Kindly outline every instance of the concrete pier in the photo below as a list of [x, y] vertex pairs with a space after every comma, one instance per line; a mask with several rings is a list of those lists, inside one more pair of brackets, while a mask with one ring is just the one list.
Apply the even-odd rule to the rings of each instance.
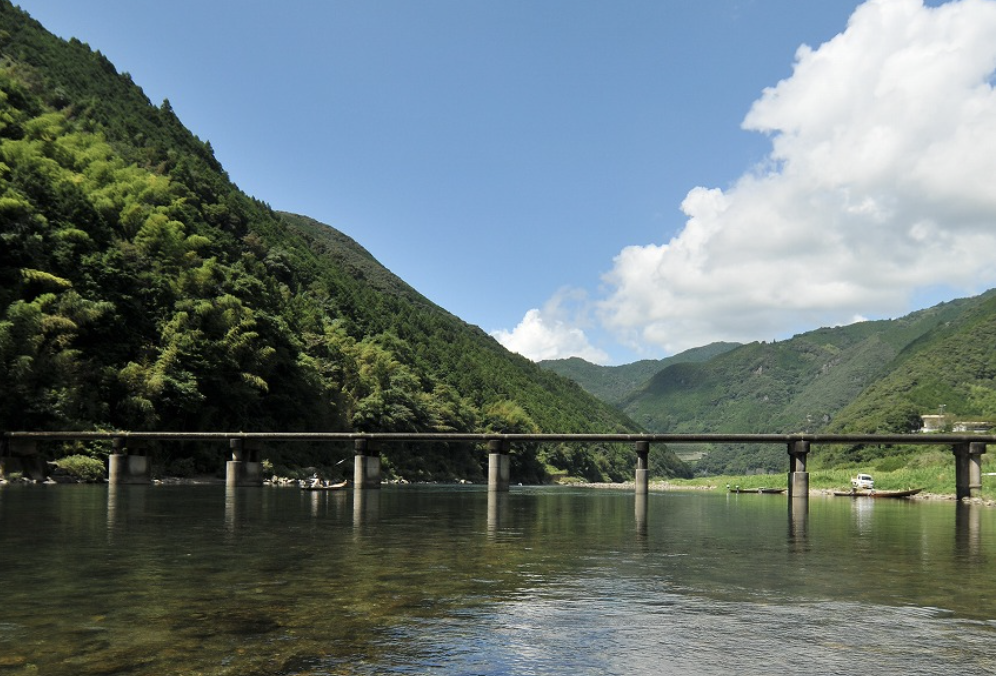
[[149, 484], [151, 480], [151, 466], [147, 456], [136, 448], [133, 452], [126, 448], [125, 440], [121, 437], [114, 437], [112, 441], [112, 452], [108, 458], [108, 483], [113, 485], [134, 484]]
[[635, 472], [635, 493], [638, 495], [648, 495], [648, 487], [649, 477], [648, 460], [650, 445], [648, 441], [638, 441], [634, 443], [637, 456], [637, 462]]
[[226, 486], [259, 486], [263, 485], [262, 464], [259, 460], [255, 449], [247, 449], [242, 438], [230, 438], [229, 443], [232, 458], [226, 464]]
[[982, 484], [981, 457], [986, 452], [986, 445], [982, 443], [964, 443], [953, 445], [952, 450], [955, 461], [956, 496], [958, 500], [971, 497], [980, 496]]
[[488, 491], [509, 491], [510, 466], [509, 449], [509, 442], [502, 440], [493, 439], [488, 441], [489, 456]]
[[377, 442], [367, 439], [355, 439], [354, 444], [355, 451], [354, 468], [354, 488], [366, 488], [379, 489], [381, 485], [381, 464], [380, 451]]
[[806, 459], [810, 449], [810, 442], [805, 440], [798, 440], [788, 444], [788, 453], [790, 457], [790, 469], [788, 475], [788, 497], [793, 498], [807, 498], [809, 494], [809, 475], [806, 469]]
[[44, 460], [38, 453], [37, 443], [30, 439], [11, 439], [7, 450], [0, 457], [0, 476], [7, 477], [15, 473], [21, 473], [24, 477], [36, 481], [44, 481], [48, 478], [47, 474], [48, 468]]

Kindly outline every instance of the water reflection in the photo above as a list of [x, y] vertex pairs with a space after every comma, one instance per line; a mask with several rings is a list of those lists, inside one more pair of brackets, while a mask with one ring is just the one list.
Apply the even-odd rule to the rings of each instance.
[[648, 535], [648, 494], [635, 493], [635, 507], [634, 511], [635, 517], [635, 528], [639, 539], [645, 539]]
[[862, 537], [869, 536], [872, 530], [874, 517], [875, 504], [876, 500], [871, 498], [847, 498], [851, 503], [851, 509], [856, 530], [858, 535]]
[[224, 517], [225, 531], [230, 536], [235, 533], [237, 526], [238, 490], [236, 486], [226, 484], [225, 489], [225, 502]]
[[509, 503], [510, 497], [507, 492], [501, 491], [489, 490], [487, 493], [487, 533], [491, 538], [495, 538], [502, 530], [508, 526], [509, 518]]
[[364, 527], [375, 524], [379, 520], [381, 492], [381, 489], [368, 489], [355, 487], [353, 491], [353, 528], [359, 532], [364, 530]]
[[106, 524], [109, 544], [113, 539], [113, 534], [116, 524], [118, 508], [119, 494], [121, 486], [113, 484], [108, 484]]
[[314, 518], [318, 517], [320, 512], [320, 501], [326, 497], [326, 493], [321, 491], [307, 491], [306, 495], [309, 502], [311, 516]]
[[979, 506], [960, 502], [956, 504], [955, 517], [955, 527], [956, 551], [958, 555], [977, 557], [980, 553], [981, 525], [981, 510]]
[[112, 543], [116, 534], [124, 532], [127, 528], [130, 521], [140, 521], [145, 514], [147, 495], [151, 487], [144, 485], [124, 485], [108, 484], [106, 488], [106, 525], [107, 543]]
[[800, 552], [807, 551], [808, 525], [808, 517], [810, 506], [810, 499], [806, 496], [796, 496], [789, 498], [788, 503], [789, 528], [788, 538], [793, 548], [793, 551]]

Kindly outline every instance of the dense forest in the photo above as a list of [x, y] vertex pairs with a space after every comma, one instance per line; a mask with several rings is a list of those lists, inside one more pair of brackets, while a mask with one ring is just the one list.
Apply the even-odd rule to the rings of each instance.
[[[628, 367], [599, 367], [575, 360], [544, 363], [548, 367], [575, 379], [582, 386], [618, 406], [649, 431], [667, 433], [739, 432], [751, 433], [783, 433], [808, 432], [884, 434], [917, 432], [922, 424], [921, 415], [945, 411], [951, 425], [959, 420], [995, 422], [995, 361], [996, 349], [995, 290], [976, 297], [951, 301], [892, 320], [870, 321], [806, 332], [783, 341], [749, 344], [706, 353], [695, 351], [642, 368], [653, 373], [624, 396], [606, 387], [629, 376]], [[725, 445], [713, 449], [697, 463], [698, 472], [715, 473], [786, 472], [786, 453], [777, 448]], [[869, 461], [871, 454], [904, 453], [906, 449], [822, 447], [812, 454], [818, 467]]]
[[[633, 432], [641, 429], [620, 411], [600, 401], [570, 381], [505, 350], [490, 336], [439, 308], [385, 269], [355, 241], [309, 218], [278, 212], [234, 186], [206, 143], [186, 129], [166, 101], [153, 106], [137, 84], [84, 42], [59, 40], [7, 0], [0, 0], [0, 383], [0, 430], [80, 429], [265, 431], [476, 432]], [[633, 475], [633, 449], [562, 444], [513, 448], [513, 480], [542, 481], [558, 473], [594, 480], [619, 480]], [[387, 472], [410, 479], [481, 479], [484, 453], [468, 444], [385, 448]], [[187, 443], [153, 450], [162, 471], [216, 471], [220, 452]], [[329, 462], [350, 451], [291, 444], [271, 450], [270, 460], [287, 467]], [[690, 469], [664, 449], [652, 460], [659, 476], [686, 475]], [[81, 450], [97, 455], [108, 450], [94, 444]]]

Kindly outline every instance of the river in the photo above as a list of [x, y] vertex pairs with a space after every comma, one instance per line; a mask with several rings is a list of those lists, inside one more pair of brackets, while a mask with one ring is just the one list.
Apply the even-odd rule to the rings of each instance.
[[520, 674], [586, 675], [780, 673], [857, 674], [995, 674], [995, 509], [979, 505], [828, 497], [789, 506], [786, 496], [676, 492], [654, 493], [643, 499], [625, 491], [553, 487], [515, 487], [507, 494], [491, 494], [483, 487], [405, 487], [319, 493], [272, 487], [227, 489], [223, 486], [0, 486], [0, 675], [179, 674], [229, 675]]

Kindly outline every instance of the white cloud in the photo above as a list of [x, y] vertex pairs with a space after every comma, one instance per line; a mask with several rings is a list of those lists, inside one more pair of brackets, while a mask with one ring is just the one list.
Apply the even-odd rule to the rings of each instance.
[[[578, 290], [561, 289], [542, 309], [530, 309], [519, 324], [512, 331], [502, 330], [492, 331], [491, 335], [508, 349], [535, 361], [566, 358], [576, 356], [592, 363], [605, 364], [610, 360], [607, 353], [591, 345], [583, 329], [588, 313], [585, 293]], [[570, 317], [569, 307], [572, 303], [578, 307]]]
[[[918, 0], [871, 0], [856, 10], [845, 31], [816, 49], [799, 48], [792, 76], [763, 92], [746, 116], [743, 128], [771, 135], [773, 147], [767, 163], [743, 175], [729, 190], [693, 188], [680, 207], [689, 220], [669, 243], [626, 247], [614, 258], [614, 268], [603, 277], [610, 294], [599, 304], [603, 324], [634, 346], [654, 344], [669, 353], [719, 340], [771, 339], [802, 328], [847, 323], [860, 315], [900, 314], [918, 289], [941, 285], [973, 292], [995, 283], [995, 117], [995, 3], [984, 0], [966, 0], [928, 9]], [[575, 330], [531, 312], [510, 336], [536, 347], [563, 343]]]

